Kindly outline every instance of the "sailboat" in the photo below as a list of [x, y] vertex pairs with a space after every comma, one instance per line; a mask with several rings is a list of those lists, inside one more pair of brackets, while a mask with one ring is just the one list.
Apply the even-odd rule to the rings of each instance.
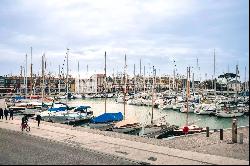
[[151, 123], [149, 125], [143, 126], [141, 131], [140, 131], [139, 135], [146, 137], [154, 138], [158, 138], [161, 137], [167, 133], [171, 130], [173, 126], [169, 126], [171, 125], [167, 122], [166, 117], [168, 115], [163, 115], [165, 116], [158, 118], [160, 119], [154, 119], [154, 107], [153, 103], [155, 102], [155, 74], [156, 76], [154, 66], [153, 67], [153, 76], [152, 93], [152, 101], [151, 109], [152, 107], [151, 114]]
[[[238, 103], [239, 102], [238, 97], [238, 90], [236, 87], [236, 93], [235, 97], [234, 102], [233, 102], [226, 105], [225, 103], [225, 107], [221, 107], [221, 108], [217, 110], [216, 115], [218, 117], [228, 118], [237, 117], [244, 115], [245, 112], [244, 109], [240, 108], [241, 106], [237, 104], [236, 103]], [[239, 75], [238, 65], [236, 65], [236, 80], [237, 82], [238, 73]], [[232, 104], [234, 103], [235, 103], [236, 104]]]
[[140, 124], [136, 118], [137, 117], [131, 118], [132, 117], [126, 118], [126, 106], [127, 102], [125, 97], [127, 93], [127, 85], [126, 87], [127, 80], [126, 71], [127, 67], [126, 60], [126, 55], [125, 53], [125, 58], [124, 75], [124, 91], [123, 98], [124, 108], [124, 112], [123, 117], [125, 118], [121, 121], [117, 123], [112, 127], [112, 131], [123, 133], [129, 133], [137, 131], [135, 130], [140, 130], [141, 128]]
[[187, 135], [185, 134], [191, 133], [189, 134], [194, 133], [204, 131], [204, 129], [194, 124], [189, 124], [188, 121], [188, 115], [190, 111], [188, 110], [191, 109], [189, 102], [190, 92], [190, 67], [187, 67], [187, 76], [186, 97], [186, 108], [184, 112], [186, 112], [186, 124], [180, 128], [176, 130], [174, 130], [175, 135], [177, 133], [181, 133]]
[[131, 118], [128, 118], [116, 123], [112, 129], [112, 131], [122, 133], [130, 133], [138, 131], [141, 129], [140, 123], [138, 121], [135, 117]]
[[105, 93], [105, 113], [94, 118], [90, 121], [89, 126], [91, 128], [97, 128], [103, 130], [107, 130], [111, 128], [114, 124], [114, 122], [119, 121], [121, 121], [123, 118], [123, 116], [121, 112], [115, 113], [107, 113], [106, 108], [107, 103], [106, 102], [107, 98], [106, 89], [107, 85], [106, 72], [106, 51], [105, 53], [105, 69], [104, 67], [105, 73], [104, 85]]
[[80, 65], [79, 67], [79, 60], [78, 62], [78, 92], [75, 94], [73, 94], [73, 98], [76, 99], [82, 99], [83, 97], [80, 93], [80, 76], [79, 69]]

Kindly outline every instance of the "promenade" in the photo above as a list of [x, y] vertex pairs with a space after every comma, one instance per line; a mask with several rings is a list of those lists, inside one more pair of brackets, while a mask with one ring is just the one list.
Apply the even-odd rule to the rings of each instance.
[[[38, 128], [36, 121], [30, 119], [29, 123], [31, 127], [31, 132], [21, 131], [20, 126], [21, 121], [19, 117], [15, 117], [15, 120], [0, 120], [0, 128], [15, 131], [21, 134], [26, 134], [33, 137], [37, 137], [49, 140], [49, 141], [56, 142], [64, 143], [77, 148], [83, 148], [105, 154], [108, 154], [128, 159], [128, 160], [135, 161], [139, 163], [149, 164], [170, 165], [210, 165], [214, 164], [219, 165], [248, 165], [250, 161], [228, 157], [225, 157], [217, 155], [208, 154], [193, 151], [188, 151], [188, 148], [184, 150], [172, 148], [165, 146], [161, 146], [147, 142], [143, 142], [130, 140], [112, 136], [113, 133], [109, 132], [110, 135], [95, 133], [90, 129], [83, 129], [79, 127], [74, 127], [61, 124], [54, 124], [47, 122], [42, 122]], [[171, 141], [175, 141], [173, 140], [169, 140], [165, 142]], [[228, 146], [232, 146], [229, 143]], [[130, 137], [134, 138], [135, 136]], [[234, 144], [237, 145], [241, 144]]]

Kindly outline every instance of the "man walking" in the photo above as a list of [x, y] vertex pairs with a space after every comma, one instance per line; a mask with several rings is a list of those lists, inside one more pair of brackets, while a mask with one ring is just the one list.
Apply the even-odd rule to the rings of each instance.
[[8, 113], [9, 113], [7, 109], [5, 107], [4, 111], [4, 115], [7, 121], [8, 117]]
[[41, 119], [41, 115], [39, 114], [37, 114], [36, 119], [38, 122], [38, 127], [39, 127]]
[[14, 109], [10, 109], [9, 111], [10, 115], [9, 120], [12, 118], [13, 121], [13, 113], [14, 115], [13, 110]]
[[4, 119], [3, 118], [4, 113], [2, 108], [0, 108], [0, 119]]

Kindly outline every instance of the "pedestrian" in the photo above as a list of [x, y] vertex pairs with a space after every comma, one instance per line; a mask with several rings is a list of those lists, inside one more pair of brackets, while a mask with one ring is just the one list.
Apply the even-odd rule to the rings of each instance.
[[4, 113], [2, 108], [0, 108], [0, 119], [4, 119], [3, 118]]
[[13, 116], [14, 112], [13, 114], [13, 109], [11, 109], [9, 110], [10, 116], [9, 120], [12, 118], [13, 121]]
[[23, 132], [23, 130], [28, 124], [28, 119], [27, 115], [24, 115], [22, 118], [22, 124], [21, 122], [22, 130]]
[[38, 122], [38, 127], [39, 127], [41, 119], [42, 119], [40, 114], [37, 114], [36, 119]]
[[4, 115], [7, 121], [8, 116], [8, 112], [9, 113], [7, 109], [5, 107], [4, 111]]

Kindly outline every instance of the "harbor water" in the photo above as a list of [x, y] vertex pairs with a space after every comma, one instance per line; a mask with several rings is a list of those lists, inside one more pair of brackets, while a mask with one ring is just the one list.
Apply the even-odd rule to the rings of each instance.
[[[208, 127], [211, 129], [222, 129], [231, 128], [232, 124], [232, 118], [220, 118], [215, 116], [205, 115], [198, 115], [194, 113], [188, 113], [188, 124], [193, 123], [201, 127]], [[130, 105], [126, 104], [125, 109], [125, 118], [135, 118], [142, 124], [151, 124], [151, 120], [152, 106], [140, 106]], [[172, 110], [162, 110], [157, 108], [153, 108], [153, 119], [156, 120], [160, 118], [165, 116], [167, 122], [172, 125], [183, 126], [186, 124], [187, 114]], [[76, 100], [69, 100], [68, 103], [71, 106], [83, 105], [87, 105], [91, 106], [91, 110], [93, 111], [93, 115], [96, 116], [103, 114], [105, 111], [105, 103], [104, 99], [78, 99]], [[120, 103], [116, 103], [114, 99], [107, 99], [106, 112], [109, 113], [122, 112], [124, 115], [124, 104]], [[237, 118], [238, 122], [238, 126], [249, 126], [249, 116], [244, 115]]]

